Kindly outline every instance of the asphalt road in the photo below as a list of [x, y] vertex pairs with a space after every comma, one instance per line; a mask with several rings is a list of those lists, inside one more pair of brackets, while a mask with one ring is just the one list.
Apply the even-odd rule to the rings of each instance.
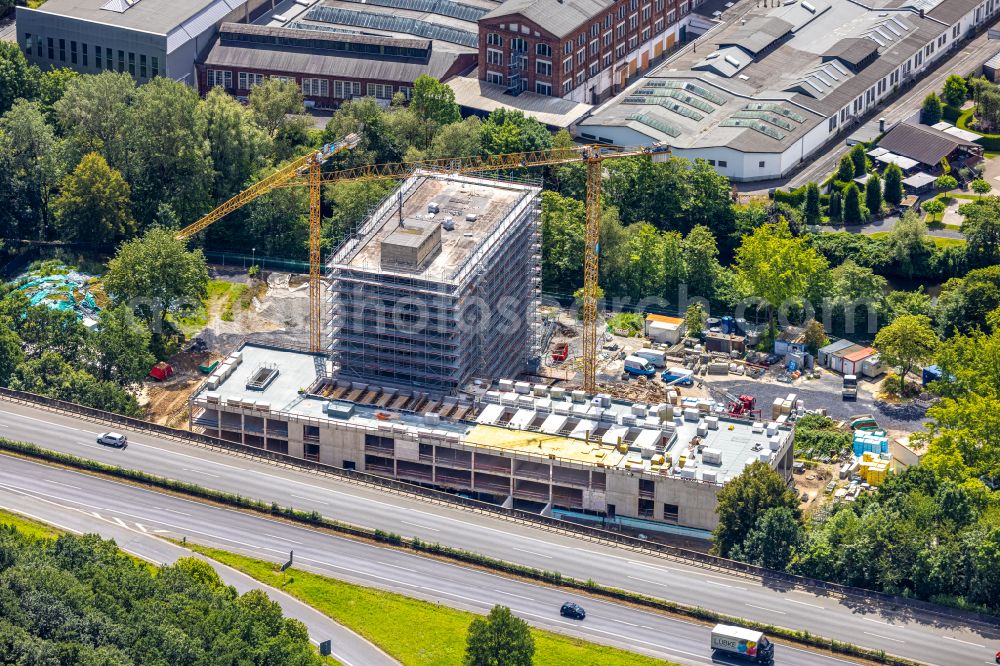
[[[0, 506], [78, 531], [97, 532], [131, 552], [160, 561], [187, 552], [151, 535], [163, 534], [279, 562], [286, 560], [290, 549], [294, 550], [295, 566], [363, 585], [382, 588], [484, 614], [495, 604], [505, 604], [532, 625], [688, 665], [731, 662], [724, 658], [713, 660], [709, 647], [709, 627], [595, 599], [336, 536], [260, 516], [220, 508], [76, 472], [14, 458], [0, 460]], [[829, 666], [846, 663], [840, 659], [779, 645], [776, 649], [776, 663], [799, 666]], [[566, 600], [578, 601], [589, 613], [583, 622], [560, 618], [557, 608]], [[354, 665], [379, 663], [361, 660]]]
[[708, 570], [679, 561], [634, 553], [455, 508], [438, 505], [295, 470], [281, 468], [139, 433], [129, 433], [130, 446], [123, 452], [94, 444], [102, 426], [23, 405], [0, 401], [0, 436], [31, 442], [57, 450], [146, 471], [305, 510], [315, 510], [333, 518], [471, 550], [491, 556], [684, 603], [708, 607], [724, 613], [791, 627], [944, 666], [986, 663], [1000, 641], [1000, 626], [970, 626], [943, 616], [884, 607], [854, 599], [844, 600], [802, 590], [789, 590], [770, 582]]

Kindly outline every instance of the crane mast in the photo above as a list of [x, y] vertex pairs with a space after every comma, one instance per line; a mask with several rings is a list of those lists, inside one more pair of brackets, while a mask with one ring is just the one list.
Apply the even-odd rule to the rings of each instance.
[[333, 155], [356, 146], [360, 141], [358, 134], [350, 134], [341, 141], [322, 148], [296, 160], [228, 200], [199, 220], [177, 232], [176, 239], [187, 239], [244, 205], [278, 188], [307, 185], [309, 192], [309, 245], [310, 351], [322, 351], [322, 272], [320, 248], [321, 236], [321, 190], [324, 183], [404, 178], [421, 171], [445, 174], [463, 174], [509, 170], [584, 162], [586, 169], [586, 216], [584, 252], [583, 321], [583, 359], [584, 391], [596, 392], [598, 297], [602, 169], [604, 160], [656, 154], [669, 154], [669, 148], [664, 145], [630, 148], [600, 145], [577, 146], [498, 155], [462, 157], [366, 165], [323, 173], [320, 167]]

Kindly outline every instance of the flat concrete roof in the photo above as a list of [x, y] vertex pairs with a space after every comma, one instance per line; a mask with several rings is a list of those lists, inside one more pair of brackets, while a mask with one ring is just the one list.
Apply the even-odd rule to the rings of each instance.
[[[393, 273], [440, 281], [449, 281], [494, 229], [513, 209], [520, 200], [533, 194], [534, 188], [513, 183], [449, 176], [417, 176], [404, 183], [402, 214], [392, 195], [377, 219], [373, 219], [373, 228], [345, 263], [352, 268], [384, 273]], [[397, 269], [383, 269], [381, 259], [382, 241], [397, 233], [400, 217], [404, 220], [421, 220], [441, 226], [449, 216], [454, 221], [454, 228], [450, 231], [442, 228], [441, 250], [422, 270], [410, 272]], [[428, 207], [436, 203], [439, 212], [431, 214]], [[470, 215], [475, 216], [474, 220], [467, 219]]]
[[[281, 412], [335, 424], [340, 423], [367, 428], [451, 438], [457, 443], [598, 467], [645, 472], [720, 484], [739, 475], [747, 464], [777, 450], [770, 444], [774, 435], [783, 441], [790, 433], [789, 427], [725, 418], [715, 402], [684, 397], [671, 419], [657, 417], [663, 405], [639, 405], [623, 401], [604, 400], [601, 408], [596, 397], [574, 402], [568, 396], [529, 394], [491, 390], [484, 393], [478, 409], [453, 397], [434, 402], [419, 393], [411, 395], [366, 384], [322, 381], [326, 359], [320, 355], [246, 343], [238, 353], [243, 361], [213, 390], [201, 389], [193, 398], [198, 404], [212, 408], [208, 401], [253, 401], [262, 414], [261, 403], [271, 412]], [[247, 381], [264, 366], [278, 370], [277, 376], [262, 392], [247, 389]], [[338, 417], [326, 412], [330, 404], [341, 407]], [[223, 373], [221, 367], [212, 376]]]
[[18, 7], [18, 12], [29, 11], [70, 17], [102, 24], [118, 26], [156, 34], [164, 35], [201, 13], [217, 6], [225, 10], [219, 18], [245, 3], [237, 0], [139, 0], [123, 12], [101, 9], [109, 0], [49, 0], [34, 10]]

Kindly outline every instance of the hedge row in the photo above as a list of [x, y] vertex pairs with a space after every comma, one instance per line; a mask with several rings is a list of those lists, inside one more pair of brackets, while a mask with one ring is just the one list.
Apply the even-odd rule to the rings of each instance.
[[0, 439], [0, 449], [21, 455], [118, 478], [238, 508], [276, 516], [307, 525], [319, 527], [352, 536], [440, 557], [528, 579], [577, 590], [612, 599], [661, 610], [705, 621], [745, 625], [792, 642], [893, 666], [920, 666], [919, 662], [889, 655], [885, 653], [799, 631], [746, 620], [699, 607], [690, 606], [599, 584], [591, 580], [584, 581], [562, 575], [558, 572], [542, 570], [435, 543], [430, 543], [377, 529], [369, 529], [326, 518], [316, 511], [308, 512], [248, 498], [235, 494], [214, 490], [190, 483], [173, 480], [136, 470], [128, 469], [41, 448], [33, 444]]
[[956, 126], [960, 128], [981, 135], [974, 141], [983, 146], [984, 150], [992, 152], [1000, 152], [1000, 135], [996, 134], [984, 134], [974, 129], [968, 127], [968, 123], [972, 119], [974, 108], [970, 108], [961, 113], [955, 122]]

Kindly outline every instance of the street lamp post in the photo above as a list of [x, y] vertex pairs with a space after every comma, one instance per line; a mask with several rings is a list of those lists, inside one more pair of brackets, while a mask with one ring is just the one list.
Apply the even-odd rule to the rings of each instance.
[[252, 269], [255, 264], [255, 252], [256, 248], [254, 246], [252, 249], [252, 259], [251, 267]]

